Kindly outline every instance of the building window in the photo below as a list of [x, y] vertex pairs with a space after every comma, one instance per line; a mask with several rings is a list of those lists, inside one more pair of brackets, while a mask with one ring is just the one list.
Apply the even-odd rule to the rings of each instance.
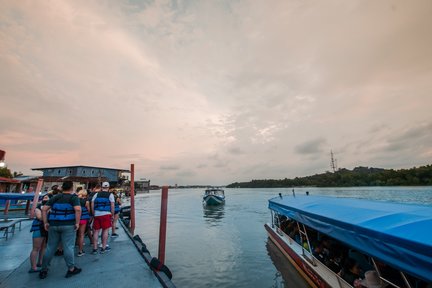
[[60, 168], [58, 171], [58, 174], [62, 173], [61, 172]]
[[69, 174], [72, 174], [72, 170], [69, 170]]
[[91, 174], [94, 174], [94, 170], [93, 171], [92, 169]]
[[84, 171], [83, 169], [82, 174], [85, 174], [85, 170]]

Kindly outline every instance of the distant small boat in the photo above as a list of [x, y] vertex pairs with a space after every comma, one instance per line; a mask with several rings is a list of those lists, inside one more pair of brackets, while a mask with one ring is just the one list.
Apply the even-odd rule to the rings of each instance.
[[225, 203], [225, 199], [224, 190], [219, 188], [208, 188], [210, 189], [206, 189], [204, 194], [203, 196], [203, 200], [206, 205], [218, 205], [223, 204]]

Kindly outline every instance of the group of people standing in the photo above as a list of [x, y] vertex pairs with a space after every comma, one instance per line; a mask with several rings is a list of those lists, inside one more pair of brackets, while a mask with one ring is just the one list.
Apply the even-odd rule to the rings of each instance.
[[[41, 279], [47, 278], [48, 268], [54, 255], [63, 255], [68, 269], [65, 276], [67, 278], [80, 273], [82, 269], [75, 265], [74, 247], [78, 246], [78, 257], [84, 256], [85, 252], [83, 248], [85, 235], [87, 234], [92, 245], [92, 254], [104, 254], [111, 250], [108, 244], [109, 229], [113, 230], [110, 237], [117, 237], [116, 224], [119, 216], [121, 201], [114, 190], [110, 190], [110, 184], [105, 182], [97, 186], [89, 193], [81, 187], [74, 191], [72, 181], [64, 181], [61, 190], [54, 186], [52, 190], [44, 196], [42, 201], [35, 210], [35, 218], [30, 229], [33, 234], [33, 248], [30, 254], [30, 262], [31, 266], [29, 273], [38, 272]], [[101, 229], [102, 231], [100, 251], [98, 249], [98, 240]]]

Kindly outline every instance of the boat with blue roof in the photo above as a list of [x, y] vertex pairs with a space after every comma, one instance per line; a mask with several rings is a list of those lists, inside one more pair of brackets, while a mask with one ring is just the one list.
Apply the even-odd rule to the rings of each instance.
[[271, 240], [312, 287], [363, 287], [428, 288], [432, 287], [432, 207], [424, 205], [344, 198], [302, 195], [284, 196], [280, 195], [269, 200], [268, 205], [271, 212], [271, 222], [264, 225]]

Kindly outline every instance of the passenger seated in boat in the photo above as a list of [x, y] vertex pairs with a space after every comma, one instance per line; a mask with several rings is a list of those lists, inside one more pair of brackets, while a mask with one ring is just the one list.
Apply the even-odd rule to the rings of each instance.
[[280, 227], [283, 232], [286, 233], [287, 229], [289, 225], [289, 222], [287, 217], [286, 216], [282, 216], [281, 218], [280, 216]]
[[330, 251], [328, 248], [329, 239], [326, 237], [322, 237], [321, 239], [313, 250], [313, 254], [318, 260], [324, 264], [328, 263]]
[[355, 281], [360, 279], [361, 270], [360, 269], [357, 262], [353, 259], [349, 258], [345, 261], [343, 269], [341, 273], [341, 276], [346, 282], [355, 287], [359, 287], [359, 285], [355, 286], [354, 285]]
[[285, 233], [289, 235], [294, 229], [296, 226], [297, 228], [297, 224], [296, 222], [292, 220], [288, 220], [288, 222]]
[[325, 236], [321, 237], [321, 242], [323, 246], [323, 252], [326, 259], [327, 260], [329, 259], [331, 246], [331, 242], [329, 238]]
[[301, 245], [301, 242], [299, 230], [297, 225], [295, 225], [289, 235], [290, 238], [294, 239], [294, 241]]
[[340, 250], [338, 249], [332, 249], [330, 252], [329, 259], [327, 263], [328, 268], [329, 268], [335, 273], [339, 274], [342, 268], [342, 254]]
[[323, 251], [323, 246], [322, 242], [319, 242], [313, 250], [313, 256], [317, 259], [324, 264], [326, 263], [326, 259], [327, 260]]
[[303, 245], [302, 243], [303, 248], [307, 250], [308, 251], [310, 251], [308, 243], [305, 238], [304, 240], [303, 238]]
[[[373, 265], [369, 263], [369, 260], [367, 256], [360, 252], [354, 249], [349, 249], [348, 256], [348, 257], [353, 259], [358, 263], [359, 267], [362, 271], [367, 271], [374, 270], [374, 269]], [[364, 274], [359, 275], [363, 278], [364, 276]]]
[[280, 229], [286, 233], [286, 230], [289, 224], [289, 219], [284, 215], [275, 215], [274, 220], [275, 223]]

